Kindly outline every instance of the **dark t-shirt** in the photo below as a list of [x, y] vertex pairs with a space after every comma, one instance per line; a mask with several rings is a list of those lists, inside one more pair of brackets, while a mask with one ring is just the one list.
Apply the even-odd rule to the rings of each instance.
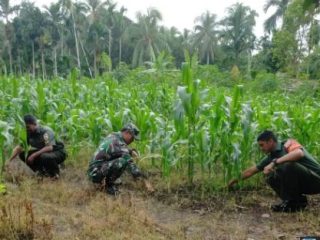
[[53, 145], [51, 146], [55, 146], [56, 144], [54, 133], [51, 129], [51, 128], [44, 126], [39, 126], [34, 133], [28, 133], [27, 136], [27, 143], [32, 147], [31, 150], [39, 150], [46, 146]]
[[[277, 145], [276, 149], [267, 156], [260, 161], [256, 166], [259, 171], [263, 171], [264, 167], [271, 163], [272, 159], [279, 158], [285, 155], [289, 152], [291, 151], [290, 146], [289, 144], [288, 146], [288, 142], [292, 140], [288, 140], [280, 143], [277, 143]], [[320, 165], [303, 147], [295, 141], [293, 140], [296, 143], [295, 148], [292, 150], [299, 148], [304, 152], [304, 157], [298, 160], [297, 162], [306, 167], [307, 169], [311, 170], [320, 176]]]

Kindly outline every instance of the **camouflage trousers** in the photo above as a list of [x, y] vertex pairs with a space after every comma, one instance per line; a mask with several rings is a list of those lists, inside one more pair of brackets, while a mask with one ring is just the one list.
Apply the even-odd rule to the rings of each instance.
[[128, 161], [123, 158], [116, 158], [116, 159], [109, 161], [103, 162], [101, 165], [92, 167], [88, 170], [88, 174], [90, 179], [93, 183], [102, 183], [103, 179], [104, 181], [105, 179], [106, 185], [113, 185], [116, 179], [117, 179], [122, 175], [125, 170], [127, 166], [127, 162]]

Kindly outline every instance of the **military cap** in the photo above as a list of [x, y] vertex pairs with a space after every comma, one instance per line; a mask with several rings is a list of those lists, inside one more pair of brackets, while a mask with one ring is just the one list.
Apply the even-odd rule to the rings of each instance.
[[122, 131], [126, 131], [130, 132], [133, 136], [135, 140], [140, 140], [140, 135], [139, 137], [140, 130], [132, 123], [130, 123], [126, 125], [122, 128], [121, 132]]

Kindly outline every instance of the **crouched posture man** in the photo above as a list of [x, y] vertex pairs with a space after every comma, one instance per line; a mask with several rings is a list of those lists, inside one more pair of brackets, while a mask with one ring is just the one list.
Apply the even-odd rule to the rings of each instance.
[[[139, 139], [139, 129], [133, 124], [131, 123], [122, 128], [120, 132], [116, 132], [109, 135], [107, 137], [100, 145], [98, 149], [95, 153], [93, 158], [89, 164], [89, 168], [87, 172], [90, 180], [94, 183], [103, 183], [105, 180], [105, 189], [107, 193], [111, 195], [115, 195], [118, 190], [115, 184], [115, 180], [119, 178], [123, 173], [127, 169], [131, 174], [135, 178], [147, 178], [140, 170], [133, 161], [132, 156], [137, 153], [127, 146], [135, 140]], [[144, 181], [148, 191], [153, 191], [152, 186], [146, 181]]]
[[27, 143], [30, 148], [26, 153], [22, 146], [17, 146], [14, 150], [9, 160], [13, 159], [18, 155], [32, 170], [41, 174], [42, 175], [51, 177], [53, 179], [58, 179], [60, 174], [59, 165], [66, 159], [67, 155], [62, 142], [56, 140], [53, 131], [48, 127], [39, 125], [36, 118], [31, 115], [25, 115], [24, 120], [27, 133]]
[[[272, 210], [276, 212], [293, 212], [303, 210], [307, 205], [307, 201], [306, 194], [315, 194], [320, 193], [320, 164], [296, 141], [292, 139], [282, 142], [278, 142], [276, 137], [272, 131], [265, 131], [258, 136], [257, 140], [261, 150], [268, 155], [257, 165], [247, 169], [242, 174], [242, 179], [248, 178], [260, 171], [262, 171], [266, 176], [266, 181], [282, 200], [283, 201], [279, 204], [272, 205]], [[235, 184], [239, 180], [233, 180], [229, 183], [229, 187]]]

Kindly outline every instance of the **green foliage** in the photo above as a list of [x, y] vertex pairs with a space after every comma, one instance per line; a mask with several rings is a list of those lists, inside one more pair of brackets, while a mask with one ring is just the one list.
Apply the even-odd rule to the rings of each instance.
[[306, 58], [302, 65], [302, 68], [307, 75], [311, 78], [309, 79], [320, 79], [320, 47], [316, 47], [312, 53]]
[[239, 69], [237, 65], [234, 65], [231, 70], [230, 72], [230, 76], [233, 81], [236, 82], [240, 80], [241, 76], [240, 70]]
[[0, 120], [0, 150], [1, 166], [0, 175], [1, 177], [4, 169], [4, 165], [6, 160], [6, 155], [5, 150], [8, 149], [8, 148], [13, 141], [13, 137], [11, 131], [12, 127], [6, 122]]
[[193, 76], [197, 79], [201, 79], [203, 81], [208, 84], [215, 84], [218, 86], [232, 87], [234, 84], [231, 80], [230, 75], [228, 72], [224, 72], [220, 71], [218, 67], [215, 65], [199, 65], [195, 71]]
[[260, 93], [274, 92], [278, 90], [280, 86], [280, 82], [275, 75], [276, 74], [268, 73], [259, 73], [251, 84], [252, 90], [257, 92]]
[[252, 49], [255, 38], [253, 32], [253, 28], [255, 24], [255, 18], [257, 15], [257, 13], [249, 7], [244, 5], [241, 3], [237, 3], [228, 8], [228, 13], [226, 17], [222, 21], [223, 30], [221, 31], [222, 43], [222, 47], [226, 52], [226, 56], [225, 56], [228, 60], [229, 66], [238, 65], [241, 63], [241, 59], [246, 58], [251, 49]]
[[112, 61], [110, 57], [109, 57], [107, 53], [103, 52], [101, 55], [101, 66], [100, 64], [102, 71], [103, 72], [107, 70], [107, 69], [111, 69], [112, 67]]
[[131, 72], [130, 71], [129, 66], [122, 62], [117, 66], [117, 68], [113, 70], [112, 74], [113, 78], [117, 80], [118, 81], [122, 81], [129, 76]]
[[283, 80], [286, 85], [286, 90], [282, 89], [281, 81], [272, 73], [258, 73], [253, 81], [243, 81], [245, 85], [235, 85], [231, 88], [226, 88], [223, 79], [230, 79], [229, 73], [222, 73], [214, 66], [196, 66], [193, 72], [190, 58], [181, 71], [153, 71], [142, 69], [129, 70], [126, 66], [120, 66], [117, 75], [121, 76], [117, 82], [115, 75], [106, 75], [100, 78], [88, 79], [80, 76], [80, 72], [75, 68], [67, 79], [33, 80], [26, 78], [0, 77], [0, 113], [2, 117], [0, 142], [3, 161], [7, 158], [13, 144], [19, 142], [26, 147], [26, 134], [21, 117], [27, 113], [35, 114], [42, 122], [53, 128], [57, 135], [63, 139], [69, 152], [70, 160], [76, 165], [76, 155], [83, 148], [95, 148], [108, 133], [120, 130], [125, 123], [134, 122], [140, 128], [142, 141], [135, 143], [135, 147], [142, 153], [147, 165], [160, 169], [169, 189], [173, 178], [177, 175], [191, 184], [200, 183], [203, 194], [209, 189], [213, 190], [232, 178], [240, 175], [241, 171], [255, 163], [260, 156], [255, 138], [259, 132], [265, 129], [271, 129], [280, 134], [280, 138], [295, 137], [316, 155], [320, 152], [318, 141], [320, 134], [317, 130], [319, 121], [318, 86], [306, 81], [302, 83]]
[[296, 68], [297, 50], [297, 42], [295, 38], [295, 34], [293, 32], [286, 30], [281, 30], [283, 31], [276, 32], [273, 39], [273, 44], [274, 46], [272, 50], [273, 57], [274, 59], [277, 63], [279, 68], [284, 71], [287, 71], [292, 74], [295, 74], [297, 70]]

